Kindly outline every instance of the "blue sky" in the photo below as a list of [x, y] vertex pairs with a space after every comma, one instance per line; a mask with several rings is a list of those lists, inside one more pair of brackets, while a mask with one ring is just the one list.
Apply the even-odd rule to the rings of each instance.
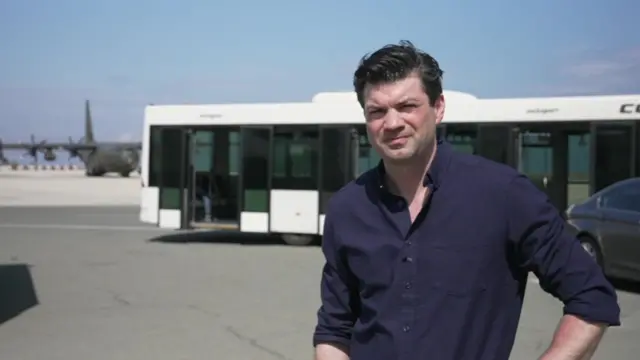
[[0, 136], [6, 142], [28, 140], [29, 133], [53, 142], [82, 135], [83, 99], [91, 99], [96, 134], [99, 140], [140, 140], [144, 104], [193, 103], [308, 101], [316, 92], [350, 90], [352, 73], [361, 55], [387, 43], [406, 38], [435, 56], [445, 71], [445, 87], [485, 97], [516, 97], [597, 94], [640, 93], [640, 31], [637, 24], [640, 0], [542, 0], [531, 2], [500, 0], [466, 1], [398, 1], [332, 0], [318, 1], [136, 0], [4, 0], [0, 2]]

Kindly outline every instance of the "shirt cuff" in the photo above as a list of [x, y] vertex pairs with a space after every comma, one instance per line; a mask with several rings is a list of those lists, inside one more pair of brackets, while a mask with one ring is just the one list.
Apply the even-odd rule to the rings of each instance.
[[351, 341], [349, 338], [342, 337], [333, 335], [323, 334], [317, 334], [313, 336], [313, 348], [320, 344], [336, 344], [341, 345], [348, 349], [350, 345]]
[[610, 304], [610, 299], [607, 297], [601, 304], [595, 305], [592, 303], [587, 303], [576, 301], [571, 302], [565, 306], [563, 311], [565, 315], [569, 314], [580, 318], [585, 321], [595, 323], [602, 323], [611, 326], [621, 326], [620, 315], [620, 309], [618, 305]]

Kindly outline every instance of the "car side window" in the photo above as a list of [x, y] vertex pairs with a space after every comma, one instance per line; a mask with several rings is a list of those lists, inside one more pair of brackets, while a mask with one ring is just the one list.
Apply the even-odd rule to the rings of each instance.
[[607, 209], [612, 209], [626, 211], [631, 211], [640, 213], [640, 187], [636, 186], [626, 186], [615, 189], [611, 191], [602, 195], [602, 206]]

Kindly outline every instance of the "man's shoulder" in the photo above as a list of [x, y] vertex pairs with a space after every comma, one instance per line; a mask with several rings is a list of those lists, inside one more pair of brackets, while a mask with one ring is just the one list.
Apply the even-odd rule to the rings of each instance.
[[453, 171], [461, 174], [465, 173], [469, 175], [473, 175], [475, 179], [481, 179], [499, 183], [503, 185], [509, 183], [515, 178], [521, 175], [518, 170], [506, 164], [477, 155], [466, 153], [456, 152], [452, 166]]
[[458, 152], [453, 158], [449, 168], [453, 176], [447, 178], [453, 180], [449, 182], [459, 186], [468, 187], [469, 183], [473, 183], [472, 192], [492, 193], [495, 194], [500, 193], [504, 193], [514, 180], [522, 176], [518, 170], [506, 164], [477, 155]]
[[368, 199], [368, 195], [372, 188], [372, 186], [376, 180], [376, 168], [374, 168], [366, 171], [356, 178], [352, 180], [331, 196], [330, 200], [329, 200], [327, 213], [333, 213], [347, 211], [352, 208], [361, 204]]

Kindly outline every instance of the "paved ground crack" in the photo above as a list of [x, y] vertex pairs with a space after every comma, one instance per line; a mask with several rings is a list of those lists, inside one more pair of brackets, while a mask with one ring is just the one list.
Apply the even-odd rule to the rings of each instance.
[[116, 303], [120, 305], [127, 306], [131, 305], [131, 302], [127, 300], [120, 294], [116, 292], [110, 291], [112, 298]]
[[195, 311], [212, 317], [215, 319], [219, 318], [220, 316], [220, 314], [213, 312], [196, 305], [190, 304], [192, 305], [187, 305], [187, 308]]
[[293, 360], [276, 351], [266, 347], [258, 343], [256, 339], [251, 338], [242, 334], [237, 330], [230, 326], [226, 326], [225, 330], [233, 335], [240, 340], [248, 344], [253, 347], [271, 355], [275, 358], [283, 360]]

